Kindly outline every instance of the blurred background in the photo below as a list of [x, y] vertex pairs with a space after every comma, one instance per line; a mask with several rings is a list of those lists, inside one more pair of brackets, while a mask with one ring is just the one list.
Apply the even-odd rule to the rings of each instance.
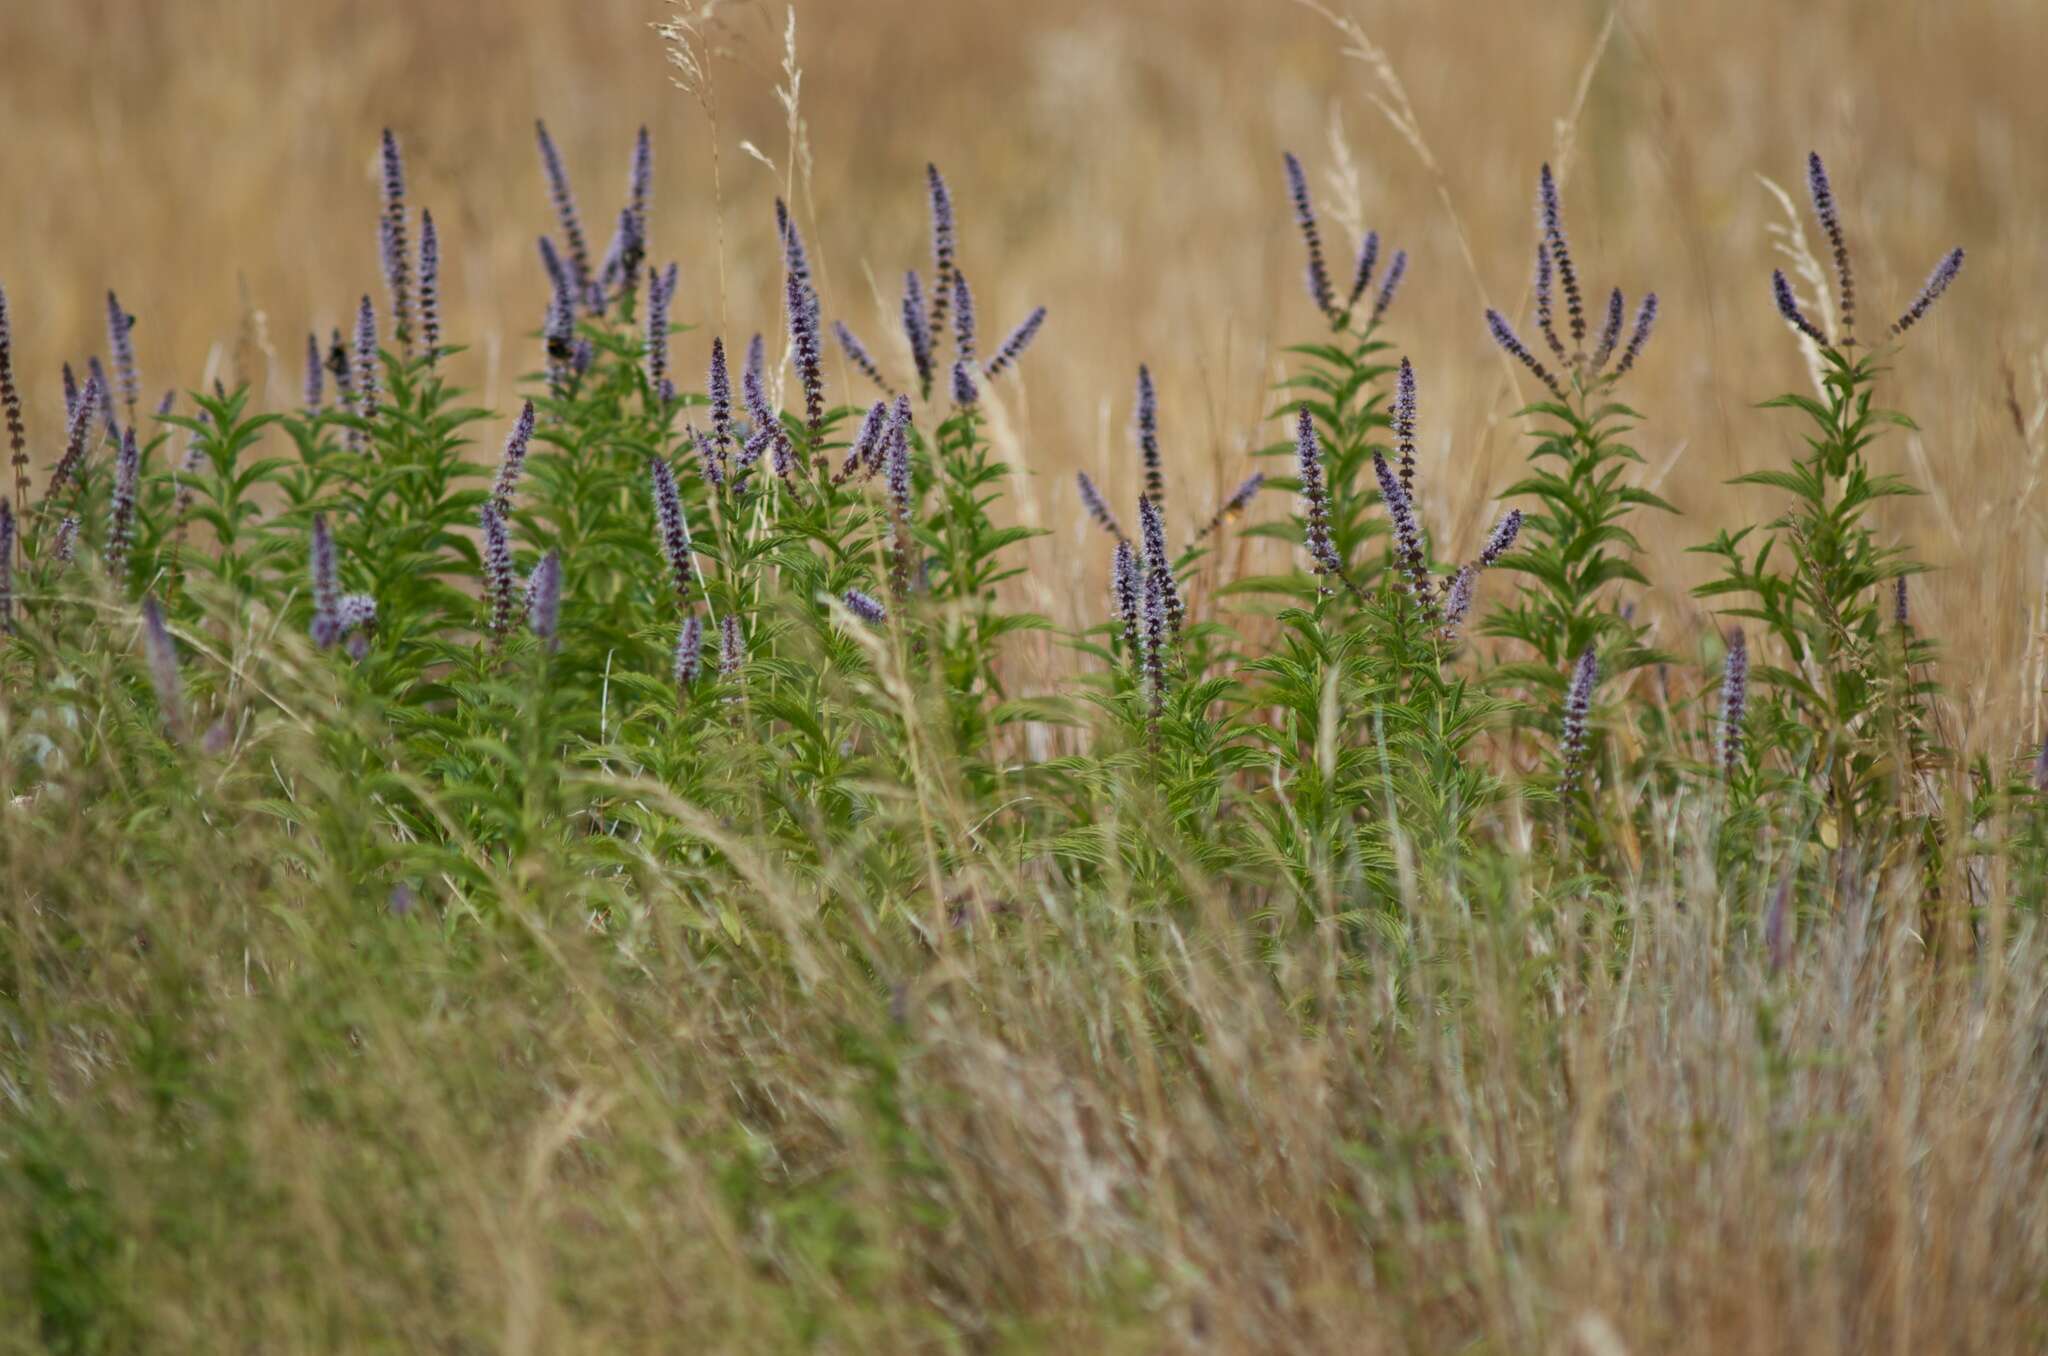
[[[1106, 541], [1080, 519], [1071, 472], [1090, 469], [1127, 513], [1138, 482], [1129, 434], [1132, 376], [1142, 360], [1159, 376], [1177, 536], [1200, 523], [1281, 431], [1269, 415], [1286, 345], [1318, 335], [1280, 169], [1283, 147], [1305, 160], [1339, 260], [1368, 225], [1412, 256], [1389, 332], [1421, 373], [1424, 513], [1446, 557], [1474, 550], [1526, 448], [1511, 413], [1528, 389], [1489, 345], [1480, 313], [1495, 304], [1527, 326], [1535, 170], [1548, 157], [1566, 166], [1567, 221], [1590, 292], [1659, 290], [1664, 319], [1627, 394], [1643, 413], [1644, 477], [1685, 510], [1683, 519], [1643, 524], [1663, 643], [1690, 655], [1713, 625], [1683, 594], [1701, 566], [1684, 548], [1771, 512], [1772, 495], [1722, 484], [1797, 451], [1795, 422], [1753, 404], [1809, 378], [1767, 295], [1784, 210], [1765, 176], [1802, 203], [1804, 152], [1818, 147], [1834, 172], [1870, 322], [1896, 314], [1951, 244], [1971, 251], [1962, 281], [1905, 350], [1887, 395], [1922, 426], [1877, 454], [1931, 492], [1890, 506], [1886, 525], [1942, 569], [1916, 593], [1921, 620], [1951, 648], [1951, 678], [1994, 746], [2038, 725], [2042, 576], [2040, 461], [2048, 403], [2048, 319], [2044, 319], [2048, 9], [2037, 0], [1502, 4], [1327, 0], [1356, 30], [1291, 0], [815, 0], [797, 8], [795, 40], [809, 157], [790, 155], [782, 4], [721, 4], [702, 27], [708, 97], [679, 90], [655, 25], [677, 13], [659, 0], [182, 0], [3, 4], [0, 256], [39, 460], [47, 462], [62, 415], [58, 365], [103, 351], [107, 286], [133, 311], [146, 390], [246, 375], [280, 408], [295, 402], [305, 333], [342, 323], [362, 291], [378, 296], [375, 140], [387, 124], [403, 139], [414, 199], [441, 225], [447, 333], [472, 347], [455, 371], [501, 411], [535, 358], [545, 291], [533, 239], [553, 228], [532, 134], [543, 116], [563, 148], [597, 251], [621, 200], [633, 129], [651, 127], [658, 157], [653, 256], [681, 260], [682, 369], [698, 373], [711, 332], [780, 334], [779, 277], [771, 201], [791, 179], [828, 308], [900, 372], [893, 308], [904, 267], [927, 267], [922, 166], [933, 159], [950, 177], [987, 342], [1043, 302], [1052, 317], [998, 411], [1006, 453], [1028, 473], [1017, 512], [1053, 533], [1033, 546], [1032, 588], [1061, 622], [1100, 615]], [[869, 398], [834, 355], [835, 396]]]

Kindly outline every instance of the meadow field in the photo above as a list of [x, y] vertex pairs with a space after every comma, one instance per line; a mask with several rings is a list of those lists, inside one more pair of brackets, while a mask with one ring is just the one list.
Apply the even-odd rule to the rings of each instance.
[[1310, 0], [391, 2], [0, 6], [7, 209], [0, 221], [0, 1179], [0, 1352], [2020, 1352], [2048, 1348], [2048, 530], [2048, 297], [2047, 8], [2019, 0], [1505, 6]]

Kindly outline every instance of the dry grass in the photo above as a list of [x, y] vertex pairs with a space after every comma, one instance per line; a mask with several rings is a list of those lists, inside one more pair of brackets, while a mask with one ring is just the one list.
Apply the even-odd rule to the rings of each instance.
[[[91, 1265], [42, 1315], [90, 1309], [114, 1349], [217, 1350], [228, 1332], [263, 1350], [735, 1351], [1668, 1352], [2021, 1351], [2048, 1338], [2048, 1232], [2034, 1185], [2048, 1167], [2048, 961], [2032, 923], [1981, 973], [1928, 966], [1908, 896], [1879, 896], [1774, 977], [1726, 945], [1736, 917], [1718, 892], [1637, 886], [1624, 911], [1636, 941], [1618, 954], [1585, 943], [1611, 915], [1524, 895], [1415, 894], [1371, 984], [1348, 982], [1330, 934], [1267, 946], [1228, 892], [1177, 916], [1116, 895], [1086, 901], [997, 872], [989, 881], [1034, 918], [995, 945], [834, 932], [789, 882], [726, 896], [747, 937], [706, 957], [674, 934], [694, 871], [677, 862], [597, 931], [560, 906], [576, 887], [533, 861], [502, 882], [505, 927], [381, 918], [272, 861], [306, 852], [263, 829], [249, 768], [213, 790], [210, 833], [238, 824], [220, 855], [116, 866], [95, 845], [98, 816], [19, 861], [37, 905], [12, 917], [14, 960], [37, 960], [20, 1009], [42, 1038], [35, 1079], [65, 1096], [17, 1107], [4, 1259], [16, 1276]], [[26, 1328], [0, 1338], [0, 1350], [43, 1350]], [[348, 790], [303, 782], [349, 814]]]

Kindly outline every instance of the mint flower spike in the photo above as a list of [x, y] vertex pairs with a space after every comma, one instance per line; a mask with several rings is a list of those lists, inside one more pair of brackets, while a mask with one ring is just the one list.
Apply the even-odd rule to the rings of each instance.
[[702, 657], [703, 625], [701, 618], [693, 614], [685, 620], [679, 629], [673, 660], [673, 677], [678, 688], [686, 690], [695, 684], [701, 672]]
[[1521, 340], [1504, 316], [1496, 310], [1489, 308], [1485, 314], [1489, 330], [1496, 344], [1536, 376], [1559, 401], [1565, 400], [1564, 390], [1555, 376], [1536, 357]]
[[[1336, 552], [1330, 529], [1330, 503], [1320, 444], [1311, 415], [1305, 405], [1297, 415], [1297, 475], [1305, 525], [1304, 543], [1311, 559], [1313, 572], [1321, 576], [1342, 578], [1343, 564]], [[1326, 583], [1320, 590], [1327, 595], [1331, 590]]]
[[1902, 335], [1915, 324], [1919, 322], [1959, 275], [1964, 262], [1965, 252], [1959, 247], [1953, 250], [1940, 261], [1905, 312], [1892, 325], [1891, 332], [1894, 337]]
[[1018, 360], [1034, 339], [1047, 317], [1047, 308], [1041, 305], [1035, 308], [1004, 340], [993, 357], [983, 369], [984, 375], [992, 380], [1016, 364]]
[[568, 251], [568, 291], [572, 307], [588, 304], [593, 282], [587, 241], [562, 159], [544, 123], [536, 119], [536, 137], [551, 202], [555, 210]]
[[1742, 752], [1742, 724], [1746, 710], [1748, 686], [1748, 656], [1744, 633], [1737, 627], [1728, 633], [1721, 692], [1722, 736], [1719, 757], [1724, 776], [1732, 778], [1737, 770]]
[[1853, 345], [1856, 300], [1849, 256], [1836, 202], [1824, 164], [1817, 152], [1808, 152], [1808, 186], [1816, 217], [1829, 241], [1837, 277], [1841, 318], [1842, 344]]
[[562, 563], [559, 551], [550, 549], [534, 567], [527, 582], [525, 594], [527, 620], [530, 627], [547, 652], [552, 653], [558, 648], [562, 579]]
[[1561, 725], [1563, 764], [1559, 782], [1559, 795], [1569, 795], [1578, 789], [1587, 742], [1589, 718], [1593, 693], [1598, 677], [1598, 661], [1594, 648], [1589, 644], [1576, 662], [1568, 689]]
[[1319, 228], [1306, 175], [1299, 160], [1290, 152], [1282, 152], [1290, 200], [1306, 252], [1306, 284], [1311, 299], [1322, 314], [1334, 317], [1337, 313], [1333, 289], [1325, 259]]
[[1085, 471], [1076, 472], [1076, 481], [1084, 508], [1088, 514], [1101, 528], [1119, 541], [1126, 540], [1125, 534], [1110, 507], [1093, 480]]

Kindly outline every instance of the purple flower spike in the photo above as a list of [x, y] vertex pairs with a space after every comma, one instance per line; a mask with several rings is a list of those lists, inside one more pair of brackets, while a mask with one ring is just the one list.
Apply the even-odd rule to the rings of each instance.
[[1165, 582], [1171, 578], [1170, 571], [1155, 568], [1144, 571], [1142, 595], [1141, 646], [1143, 683], [1147, 699], [1148, 721], [1152, 738], [1157, 739], [1159, 721], [1163, 713], [1166, 688], [1165, 660], [1169, 611]]
[[347, 594], [339, 599], [336, 608], [336, 615], [341, 634], [346, 635], [374, 628], [377, 617], [377, 606], [374, 598], [366, 594]]
[[439, 358], [441, 331], [439, 281], [440, 258], [437, 232], [430, 212], [422, 208], [420, 217], [419, 266], [419, 308], [420, 330], [429, 366], [433, 366]]
[[1113, 556], [1112, 579], [1112, 595], [1116, 618], [1122, 627], [1126, 655], [1135, 662], [1140, 654], [1141, 595], [1143, 586], [1137, 554], [1128, 540], [1119, 536]]
[[886, 380], [870, 353], [844, 322], [834, 320], [832, 329], [837, 342], [849, 362], [886, 394], [893, 396], [894, 390]]
[[70, 564], [74, 557], [79, 521], [75, 515], [67, 515], [59, 522], [54, 547], [54, 555], [59, 564]]
[[1003, 341], [997, 352], [983, 370], [987, 378], [994, 379], [1015, 364], [1036, 336], [1048, 314], [1047, 307], [1038, 306]]
[[1233, 520], [1245, 510], [1263, 486], [1266, 475], [1262, 472], [1255, 472], [1240, 484], [1219, 508], [1213, 517], [1196, 535], [1197, 541], [1205, 538], [1228, 522]]
[[1594, 648], [1589, 644], [1576, 662], [1564, 705], [1561, 727], [1563, 760], [1558, 787], [1560, 796], [1568, 796], [1578, 789], [1587, 742], [1588, 724], [1593, 693], [1598, 677], [1598, 661]]
[[742, 378], [743, 397], [751, 416], [755, 408], [766, 408], [765, 393], [766, 351], [764, 338], [759, 332], [750, 337]]
[[786, 276], [786, 310], [796, 367], [805, 402], [806, 424], [810, 438], [814, 443], [822, 434], [824, 403], [822, 372], [822, 355], [816, 313], [802, 277], [793, 269]]
[[512, 499], [521, 476], [536, 423], [535, 408], [530, 400], [524, 403], [521, 412], [508, 436], [492, 488], [491, 501], [500, 517], [509, 517], [512, 507]]
[[1395, 543], [1395, 564], [1404, 574], [1409, 592], [1426, 618], [1434, 620], [1438, 600], [1429, 580], [1419, 521], [1414, 511], [1412, 498], [1399, 482], [1383, 454], [1375, 450], [1373, 457], [1376, 478], [1392, 524]]
[[847, 589], [841, 599], [849, 612], [867, 623], [879, 626], [887, 622], [887, 609], [880, 601], [857, 589]]
[[1307, 255], [1307, 286], [1312, 300], [1320, 311], [1330, 317], [1336, 314], [1333, 290], [1327, 268], [1307, 178], [1299, 160], [1290, 152], [1282, 152], [1290, 198], [1299, 231], [1303, 238]]
[[1408, 256], [1405, 250], [1397, 250], [1392, 257], [1386, 276], [1374, 303], [1369, 322], [1377, 326], [1391, 306], [1404, 279], [1408, 263]]
[[1575, 349], [1581, 347], [1587, 331], [1582, 295], [1562, 223], [1561, 197], [1550, 166], [1546, 163], [1541, 168], [1539, 179], [1539, 203], [1544, 237], [1549, 247], [1564, 294]]
[[70, 363], [66, 361], [62, 366], [62, 375], [66, 423], [72, 419], [79, 405], [81, 392]]
[[1849, 257], [1836, 203], [1824, 165], [1817, 152], [1810, 152], [1808, 160], [1808, 187], [1816, 215], [1830, 243], [1839, 288], [1842, 338], [1844, 346], [1853, 344], [1855, 297]]
[[914, 544], [911, 530], [913, 483], [908, 434], [910, 419], [910, 403], [907, 394], [897, 396], [884, 455], [885, 476], [888, 493], [892, 526], [891, 585], [893, 594], [899, 601], [907, 595], [911, 582], [911, 560]]
[[514, 572], [506, 520], [491, 501], [486, 501], [480, 512], [484, 548], [483, 553], [485, 595], [490, 604], [489, 628], [495, 644], [500, 642], [509, 630], [513, 610]]
[[326, 369], [334, 382], [338, 406], [344, 412], [352, 412], [354, 407], [353, 385], [350, 375], [350, 363], [348, 351], [343, 341], [339, 327], [331, 328], [326, 361]]
[[720, 457], [733, 441], [732, 392], [725, 350], [722, 338], [713, 338], [707, 385], [707, 396], [711, 426], [711, 435], [714, 441], [713, 453]]
[[338, 609], [339, 597], [335, 547], [324, 514], [315, 513], [311, 522], [309, 554], [309, 569], [313, 614], [309, 632], [316, 646], [323, 649], [331, 647], [340, 637]]
[[678, 276], [676, 264], [671, 263], [665, 272], [649, 267], [645, 335], [645, 373], [650, 390], [658, 400], [668, 377], [670, 346], [670, 311]]
[[934, 372], [932, 340], [921, 283], [915, 270], [906, 273], [902, 310], [903, 327], [922, 393], [929, 396]]
[[882, 401], [876, 401], [869, 408], [840, 468], [833, 477], [833, 484], [843, 484], [864, 468], [870, 469], [879, 464], [882, 443], [888, 427], [888, 405]]
[[394, 342], [405, 356], [411, 357], [412, 318], [406, 222], [405, 181], [403, 164], [397, 140], [390, 128], [382, 131], [381, 148], [384, 207], [381, 223], [384, 271], [391, 302]]
[[964, 408], [971, 408], [978, 403], [979, 394], [973, 371], [968, 360], [955, 360], [952, 371], [952, 397], [955, 405]]
[[1590, 372], [1597, 375], [1606, 365], [1612, 356], [1619, 341], [1624, 315], [1624, 300], [1622, 290], [1617, 287], [1611, 291], [1600, 336], [1590, 363]]
[[702, 619], [693, 614], [680, 626], [673, 661], [673, 677], [678, 688], [685, 690], [695, 685], [701, 672], [703, 633]]
[[956, 223], [949, 189], [935, 165], [927, 164], [927, 180], [931, 225], [931, 237], [935, 280], [927, 331], [928, 336], [936, 336], [944, 333], [955, 270]]
[[1156, 390], [1148, 366], [1142, 364], [1138, 371], [1134, 417], [1135, 435], [1144, 472], [1145, 496], [1163, 509], [1164, 492], [1163, 461], [1158, 438], [1158, 411]]
[[184, 727], [182, 696], [177, 651], [156, 599], [151, 596], [144, 599], [142, 605], [142, 640], [151, 681], [167, 736], [175, 743], [182, 739]]
[[0, 289], [0, 410], [4, 415], [9, 441], [12, 468], [14, 473], [16, 498], [25, 504], [27, 489], [27, 470], [29, 463], [26, 450], [23, 402], [14, 369], [11, 319], [6, 293]]
[[568, 276], [572, 303], [590, 296], [592, 280], [588, 248], [566, 171], [558, 151], [543, 122], [536, 120], [536, 136], [551, 199], [568, 251]]
[[1416, 463], [1417, 389], [1415, 375], [1410, 360], [1404, 356], [1399, 365], [1391, 421], [1399, 458], [1401, 487], [1404, 495], [1412, 497]]
[[1492, 530], [1481, 552], [1479, 563], [1482, 567], [1492, 567], [1512, 548], [1524, 521], [1521, 509], [1510, 509]]
[[1826, 336], [1808, 319], [1801, 309], [1788, 280], [1782, 271], [1773, 269], [1772, 282], [1774, 299], [1782, 317], [1797, 330], [1817, 345], [1826, 347], [1828, 343]]
[[1235, 517], [1246, 509], [1251, 501], [1262, 488], [1266, 477], [1264, 472], [1254, 472], [1243, 481], [1225, 502], [1219, 512], [1219, 518], [1226, 521]]
[[309, 332], [306, 341], [306, 357], [303, 392], [303, 406], [307, 415], [316, 415], [322, 410], [325, 370], [322, 352], [317, 337]]
[[651, 244], [650, 232], [653, 156], [650, 133], [644, 124], [638, 129], [629, 173], [628, 208], [634, 218], [637, 238], [643, 247]]
[[1442, 636], [1447, 641], [1455, 640], [1457, 634], [1468, 615], [1473, 601], [1478, 571], [1477, 565], [1468, 563], [1460, 567], [1452, 579], [1443, 602]]
[[1140, 497], [1139, 516], [1145, 568], [1148, 576], [1156, 585], [1165, 606], [1173, 635], [1178, 636], [1185, 623], [1186, 611], [1165, 539], [1163, 516], [1158, 506], [1148, 498]]
[[367, 656], [369, 649], [369, 633], [374, 630], [377, 616], [377, 606], [374, 598], [365, 594], [349, 594], [340, 598], [336, 611], [336, 634], [345, 640], [345, 649], [351, 659], [360, 662]]
[[573, 280], [552, 239], [543, 235], [538, 238], [538, 251], [552, 294], [567, 294], [573, 290]]
[[378, 370], [378, 336], [375, 314], [370, 297], [364, 294], [360, 302], [354, 340], [354, 390], [357, 406], [356, 412], [365, 421], [374, 420], [378, 412], [379, 375]]
[[815, 307], [815, 296], [812, 285], [812, 274], [804, 241], [784, 201], [778, 197], [775, 201], [778, 238], [783, 243], [786, 272], [797, 281], [800, 293], [807, 306]]
[[776, 430], [772, 425], [758, 424], [750, 427], [748, 435], [734, 460], [733, 469], [736, 475], [735, 492], [745, 491], [747, 476], [769, 451], [776, 441]]
[[956, 268], [953, 276], [954, 290], [954, 321], [956, 358], [972, 367], [976, 360], [977, 322], [978, 318], [966, 275]]
[[1489, 308], [1486, 313], [1487, 324], [1496, 344], [1522, 364], [1533, 374], [1560, 400], [1564, 399], [1564, 392], [1556, 379], [1517, 336], [1508, 321], [1496, 310]]
[[17, 527], [12, 501], [0, 495], [0, 635], [13, 631], [14, 601], [13, 576], [17, 534]]
[[693, 424], [686, 424], [686, 433], [691, 445], [698, 455], [701, 475], [713, 489], [723, 488], [726, 479], [723, 461], [716, 444], [712, 438], [698, 430]]
[[1352, 287], [1346, 301], [1344, 309], [1347, 314], [1354, 310], [1370, 285], [1376, 268], [1380, 245], [1380, 239], [1377, 231], [1368, 231], [1361, 244], [1355, 268]]
[[1964, 261], [1964, 250], [1959, 246], [1942, 259], [1908, 308], [1892, 326], [1892, 335], [1901, 335], [1924, 317], [1931, 306], [1948, 288], [1959, 274]]
[[747, 361], [742, 380], [742, 397], [749, 417], [750, 432], [735, 464], [735, 470], [746, 471], [772, 450], [774, 468], [778, 474], [787, 474], [794, 459], [790, 440], [781, 420], [768, 403], [765, 385], [765, 344], [758, 333], [750, 342]]
[[1618, 378], [1626, 374], [1632, 369], [1649, 337], [1658, 314], [1659, 303], [1656, 293], [1650, 293], [1645, 296], [1638, 309], [1630, 338], [1615, 369], [1614, 376]]
[[125, 312], [113, 290], [107, 292], [108, 327], [110, 350], [121, 399], [127, 413], [129, 424], [135, 422], [141, 395], [141, 388], [132, 335], [135, 317]]
[[65, 449], [53, 471], [45, 499], [54, 499], [66, 485], [76, 477], [87, 453], [90, 430], [99, 395], [98, 378], [88, 377], [86, 385], [71, 404]]
[[649, 458], [660, 546], [669, 565], [679, 613], [687, 611], [695, 570], [690, 534], [674, 475], [665, 459], [655, 456]]
[[133, 425], [123, 431], [111, 496], [111, 519], [105, 551], [108, 573], [117, 579], [123, 578], [128, 553], [132, 546], [138, 498], [141, 456]]
[[1076, 479], [1083, 505], [1091, 518], [1104, 530], [1120, 541], [1125, 540], [1125, 534], [1106, 501], [1089, 475], [1084, 471], [1076, 473]]
[[528, 624], [547, 652], [552, 653], [558, 648], [562, 579], [562, 563], [559, 551], [551, 550], [544, 555], [532, 570], [526, 585], [525, 598]]
[[638, 237], [638, 225], [630, 207], [621, 207], [592, 295], [592, 310], [601, 312], [607, 308], [614, 297], [622, 298], [633, 289], [644, 257], [644, 248]]
[[[1297, 474], [1305, 524], [1305, 543], [1316, 575], [1343, 578], [1343, 564], [1336, 551], [1330, 532], [1330, 500], [1324, 472], [1320, 444], [1310, 412], [1305, 406], [1299, 410], [1297, 418]], [[1329, 593], [1326, 584], [1321, 591]]]
[[113, 388], [98, 356], [94, 355], [88, 361], [89, 382], [97, 393], [97, 409], [109, 438], [118, 438], [119, 424], [115, 410]]
[[728, 612], [721, 620], [721, 635], [719, 669], [720, 677], [729, 678], [737, 676], [744, 664], [746, 656], [745, 640], [738, 617]]
[[1556, 331], [1554, 320], [1553, 263], [1547, 240], [1539, 240], [1536, 251], [1533, 291], [1538, 329], [1555, 358], [1561, 365], [1568, 362], [1567, 352]]
[[557, 399], [567, 393], [572, 379], [577, 353], [574, 320], [574, 304], [568, 289], [558, 286], [551, 294], [543, 319], [542, 332], [550, 391]]
[[2038, 793], [2048, 793], [2048, 737], [2044, 739], [2034, 765], [2033, 776], [2033, 788]]
[[1721, 698], [1722, 728], [1720, 759], [1724, 774], [1732, 779], [1739, 766], [1742, 749], [1742, 724], [1747, 704], [1748, 658], [1744, 633], [1738, 628], [1728, 634]]

